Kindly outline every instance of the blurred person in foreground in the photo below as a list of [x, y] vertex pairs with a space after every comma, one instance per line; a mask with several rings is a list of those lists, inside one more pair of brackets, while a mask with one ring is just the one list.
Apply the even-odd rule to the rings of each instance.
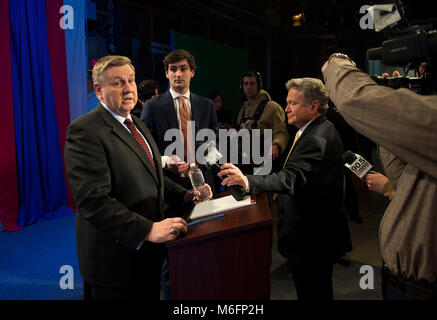
[[[388, 300], [413, 299], [436, 299], [437, 253], [437, 138], [437, 96], [421, 96], [406, 88], [394, 89], [376, 84], [371, 78], [356, 67], [354, 62], [345, 55], [335, 54], [321, 67], [326, 84], [327, 92], [339, 111], [350, 125], [360, 133], [366, 136], [379, 145], [380, 158], [388, 177], [396, 192], [382, 219], [379, 232], [381, 252], [384, 262], [382, 276], [382, 290], [384, 298]], [[399, 162], [396, 168], [386, 169], [395, 161]]]

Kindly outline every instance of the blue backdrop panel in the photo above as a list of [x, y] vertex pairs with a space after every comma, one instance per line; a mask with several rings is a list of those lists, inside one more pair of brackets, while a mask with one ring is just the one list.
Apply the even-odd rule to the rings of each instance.
[[45, 1], [31, 0], [10, 0], [11, 44], [11, 53], [14, 111], [14, 116], [19, 192], [19, 209], [17, 223], [20, 227], [41, 220], [65, 215], [71, 212], [68, 206], [58, 129], [51, 74], [47, 38], [47, 30]]
[[64, 5], [70, 5], [73, 9], [73, 16], [74, 18], [73, 29], [68, 28], [65, 30], [66, 52], [68, 83], [70, 111], [70, 119], [71, 121], [88, 112], [87, 97], [87, 69], [86, 38], [85, 27], [87, 2], [82, 0], [64, 0]]

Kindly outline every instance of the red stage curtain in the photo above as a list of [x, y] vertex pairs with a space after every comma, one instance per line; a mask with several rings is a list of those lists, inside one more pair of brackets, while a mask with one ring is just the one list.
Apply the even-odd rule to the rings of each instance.
[[17, 177], [16, 156], [13, 101], [13, 96], [11, 66], [10, 26], [9, 13], [9, 1], [0, 1], [0, 61], [2, 61], [2, 75], [0, 78], [0, 100], [2, 104], [2, 114], [0, 118], [0, 214], [0, 220], [3, 226], [6, 231], [16, 231], [20, 229], [17, 225], [18, 203], [18, 190]]

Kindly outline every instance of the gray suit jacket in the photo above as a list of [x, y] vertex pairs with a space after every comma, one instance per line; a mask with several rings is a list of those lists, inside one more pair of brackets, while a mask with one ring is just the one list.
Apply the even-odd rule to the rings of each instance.
[[133, 116], [133, 121], [148, 142], [153, 152], [156, 169], [152, 165], [145, 152], [135, 139], [100, 103], [94, 110], [72, 122], [68, 127], [65, 150], [66, 173], [77, 208], [76, 228], [79, 263], [83, 279], [95, 285], [110, 286], [120, 286], [134, 284], [138, 276], [133, 270], [141, 271], [141, 265], [147, 265], [147, 259], [159, 259], [159, 252], [163, 246], [145, 242], [140, 251], [135, 250], [145, 238], [154, 222], [162, 220], [164, 199], [182, 201], [186, 190], [169, 179], [163, 176], [159, 151], [151, 135], [143, 123]]

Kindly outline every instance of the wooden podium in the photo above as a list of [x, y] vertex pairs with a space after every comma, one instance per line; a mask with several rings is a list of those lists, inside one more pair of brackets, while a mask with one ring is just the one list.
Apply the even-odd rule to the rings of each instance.
[[[167, 243], [168, 253], [170, 285], [170, 300], [209, 300], [213, 299], [222, 300], [270, 300], [270, 294], [271, 226], [272, 222], [266, 192], [255, 197], [256, 203], [251, 205], [225, 212], [225, 216], [211, 221], [200, 223], [189, 228], [187, 234], [175, 241]], [[228, 193], [215, 196], [221, 197]]]

